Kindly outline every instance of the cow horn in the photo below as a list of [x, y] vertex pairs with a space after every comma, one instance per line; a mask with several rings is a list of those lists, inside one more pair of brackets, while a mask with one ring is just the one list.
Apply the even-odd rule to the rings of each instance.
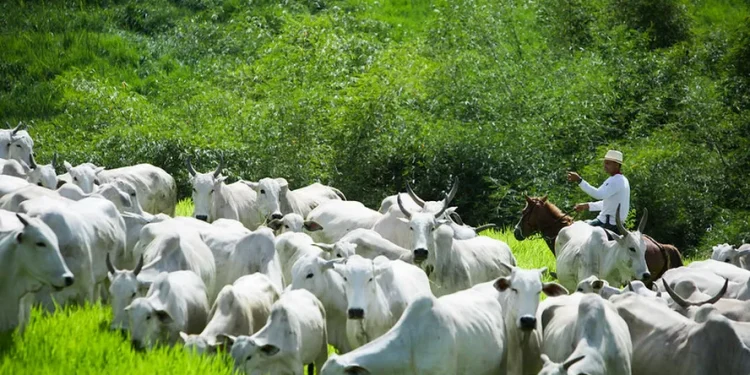
[[139, 258], [139, 260], [134, 270], [133, 271], [134, 276], [137, 276], [141, 271], [143, 267], [144, 257], [142, 253]]
[[729, 280], [725, 277], [725, 282], [721, 290], [714, 296], [704, 301], [700, 302], [694, 302], [688, 301], [684, 299], [675, 292], [663, 278], [662, 280], [664, 285], [667, 292], [674, 301], [683, 308], [687, 308], [691, 306], [700, 306], [706, 304], [712, 304], [716, 302], [723, 297], [726, 292], [728, 288], [728, 284]]
[[454, 179], [453, 185], [452, 185], [451, 189], [447, 195], [445, 206], [447, 207], [447, 206], [454, 198], [457, 192], [458, 186], [458, 182], [459, 180], [457, 176]]
[[197, 174], [193, 166], [192, 167], [191, 158], [193, 157], [189, 156], [188, 156], [186, 160], [186, 164], [189, 172], [191, 176], [195, 176]]
[[444, 199], [443, 202], [442, 208], [436, 213], [435, 214], [435, 218], [438, 218], [445, 212], [448, 207], [448, 205], [450, 200], [449, 198], [449, 194], [446, 194]]
[[475, 233], [477, 233], [477, 234], [485, 230], [486, 230], [499, 227], [495, 224], [487, 224], [474, 228]]
[[218, 178], [224, 166], [224, 162], [223, 153], [220, 153], [219, 155], [220, 161], [218, 166], [213, 175], [215, 177], [213, 178]]
[[408, 181], [406, 183], [406, 188], [407, 192], [412, 199], [416, 203], [421, 207], [424, 207], [425, 203], [422, 199], [418, 197], [414, 191], [412, 189]]
[[56, 164], [58, 153], [56, 152], [54, 152], [53, 157], [51, 161], [50, 165], [54, 168]]
[[618, 204], [616, 211], [615, 217], [618, 230], [620, 233], [618, 234], [623, 235], [623, 236], [628, 234], [628, 231], [624, 226], [620, 218], [620, 212], [621, 206], [622, 205]]
[[110, 273], [114, 275], [118, 270], [114, 267], [112, 263], [111, 263], [109, 251], [106, 256], [106, 266]]
[[18, 131], [26, 129], [26, 124], [22, 123], [24, 122], [19, 122], [19, 124], [12, 130], [11, 135], [11, 136], [15, 136]]
[[644, 207], [644, 212], [640, 222], [638, 226], [638, 232], [643, 233], [645, 226], [646, 225], [648, 216], [648, 212], [647, 208]]
[[566, 371], [574, 364], [582, 360], [582, 359], [586, 356], [582, 355], [581, 356], [571, 359], [567, 361], [563, 364], [563, 369]]
[[29, 164], [30, 169], [36, 169], [37, 167], [37, 165], [34, 158], [34, 152], [30, 153], [29, 158], [30, 163]]
[[397, 202], [400, 209], [405, 216], [410, 219], [412, 215], [403, 205], [403, 203], [400, 197], [400, 193], [397, 193]]
[[633, 289], [632, 284], [629, 280], [628, 283], [627, 283], [629, 291], [634, 292], [635, 292], [634, 287]]

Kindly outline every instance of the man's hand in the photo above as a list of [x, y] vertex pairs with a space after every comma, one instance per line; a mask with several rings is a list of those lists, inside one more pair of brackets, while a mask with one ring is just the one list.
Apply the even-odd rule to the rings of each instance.
[[580, 211], [588, 210], [589, 208], [589, 204], [585, 203], [581, 203], [583, 204], [576, 204], [574, 208], [577, 212], [582, 212]]
[[578, 182], [582, 180], [582, 179], [578, 173], [570, 171], [567, 173], [567, 177], [568, 181], [574, 182]]

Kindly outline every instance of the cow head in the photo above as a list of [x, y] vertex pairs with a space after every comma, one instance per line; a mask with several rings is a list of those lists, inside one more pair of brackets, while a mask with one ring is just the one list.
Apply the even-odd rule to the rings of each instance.
[[[10, 259], [17, 258], [18, 264], [12, 265], [17, 273], [24, 276], [24, 280], [28, 280], [30, 284], [25, 287], [26, 291], [35, 290], [44, 285], [50, 285], [56, 289], [60, 289], [72, 285], [74, 281], [74, 276], [68, 268], [59, 250], [58, 239], [54, 232], [40, 219], [30, 217], [22, 213], [17, 213], [16, 217], [20, 223], [14, 237], [15, 246]], [[3, 303], [12, 303], [8, 300]]]
[[448, 223], [448, 220], [441, 218], [449, 204], [449, 195], [445, 196], [440, 210], [436, 212], [427, 211], [409, 212], [404, 206], [399, 193], [397, 196], [397, 202], [401, 211], [406, 217], [406, 219], [402, 218], [400, 220], [408, 224], [412, 237], [412, 249], [415, 259], [427, 259], [429, 256], [429, 249], [434, 249], [434, 242], [433, 233], [440, 225]]
[[33, 151], [33, 147], [34, 143], [33, 140], [25, 129], [26, 125], [20, 122], [19, 125], [10, 132], [10, 140], [7, 145], [8, 149], [8, 159], [12, 159], [22, 161], [28, 165], [32, 165], [30, 158]]
[[256, 182], [244, 182], [250, 187], [256, 191], [257, 195], [257, 204], [260, 211], [261, 215], [269, 220], [282, 219], [281, 200], [286, 198], [288, 191], [288, 183], [286, 179], [282, 178], [264, 178]]
[[548, 296], [555, 296], [568, 294], [567, 289], [556, 283], [542, 283], [542, 275], [548, 271], [546, 267], [539, 269], [534, 269], [528, 270], [504, 264], [505, 267], [511, 270], [510, 276], [500, 278], [495, 281], [494, 286], [497, 290], [503, 293], [507, 293], [505, 306], [509, 306], [509, 311], [506, 312], [518, 329], [525, 331], [530, 331], [536, 329], [536, 311], [538, 307], [540, 294], [543, 292]]
[[139, 282], [137, 277], [143, 268], [143, 255], [141, 255], [137, 264], [133, 270], [119, 270], [113, 266], [108, 252], [106, 258], [106, 263], [110, 285], [109, 290], [113, 314], [113, 320], [109, 329], [127, 329], [128, 325], [128, 314], [125, 308], [129, 305], [137, 298], [145, 295], [148, 288], [147, 284]]
[[161, 303], [145, 297], [138, 297], [125, 308], [129, 317], [129, 328], [131, 335], [131, 342], [134, 349], [139, 350], [143, 350], [153, 347], [163, 339], [162, 334], [165, 327], [173, 322], [172, 316]]
[[311, 244], [323, 250], [328, 253], [334, 258], [347, 258], [357, 253], [356, 252], [357, 244], [349, 242], [345, 240], [340, 240], [333, 244], [315, 243]]
[[180, 333], [180, 337], [184, 344], [184, 350], [191, 353], [202, 354], [211, 354], [216, 353], [218, 348], [222, 347], [226, 350], [229, 340], [224, 337], [229, 337], [231, 336], [221, 335], [221, 339], [216, 339], [219, 337], [213, 337], [186, 333], [181, 331]]
[[54, 190], [57, 188], [57, 177], [54, 165], [55, 163], [57, 154], [54, 155], [51, 163], [47, 165], [37, 165], [33, 154], [31, 154], [29, 166], [30, 170], [27, 176], [27, 181], [32, 184]]
[[223, 156], [220, 155], [220, 161], [215, 171], [207, 173], [198, 173], [193, 167], [189, 156], [186, 161], [188, 170], [191, 176], [190, 181], [192, 185], [192, 197], [194, 204], [194, 211], [193, 216], [197, 219], [204, 221], [211, 222], [216, 219], [211, 214], [213, 207], [214, 195], [219, 193], [226, 177], [220, 175], [224, 164]]
[[292, 268], [292, 275], [291, 290], [304, 289], [310, 292], [322, 301], [331, 302], [339, 308], [343, 310], [347, 308], [347, 303], [345, 293], [345, 282], [339, 273], [334, 271], [334, 264], [338, 263], [342, 260], [332, 260], [328, 261], [315, 255], [307, 255], [298, 259], [294, 264]]
[[540, 375], [589, 375], [588, 373], [579, 371], [575, 371], [571, 369], [571, 367], [585, 358], [585, 356], [581, 355], [575, 356], [567, 360], [561, 364], [556, 363], [550, 360], [546, 354], [541, 354], [541, 358], [543, 362], [543, 367], [539, 374]]
[[599, 294], [603, 287], [609, 286], [609, 283], [605, 280], [600, 280], [597, 276], [593, 275], [587, 278], [580, 281], [577, 286], [576, 290], [577, 292]]
[[246, 374], [255, 374], [254, 370], [262, 366], [269, 361], [273, 360], [276, 355], [280, 352], [280, 348], [272, 344], [257, 341], [253, 337], [243, 336], [239, 336], [234, 339], [231, 346], [232, 348], [230, 353], [235, 365], [235, 371], [240, 371]]
[[381, 275], [390, 268], [390, 260], [382, 256], [378, 256], [373, 260], [364, 258], [356, 254], [339, 263], [334, 263], [334, 270], [340, 274], [344, 279], [346, 295], [348, 302], [347, 313], [349, 319], [359, 320], [367, 318], [368, 308], [370, 305], [384, 303], [382, 294], [379, 293], [377, 279]]
[[99, 181], [97, 175], [106, 169], [103, 167], [97, 167], [91, 163], [84, 163], [74, 167], [68, 162], [64, 160], [64, 165], [68, 173], [70, 174], [72, 182], [79, 187], [86, 194], [91, 194], [94, 190], [94, 184], [98, 185]]
[[648, 211], [644, 207], [644, 213], [640, 222], [637, 230], [632, 232], [627, 230], [620, 219], [620, 205], [618, 205], [615, 216], [618, 230], [621, 236], [615, 240], [618, 247], [617, 253], [619, 258], [623, 261], [630, 262], [632, 271], [636, 278], [645, 281], [649, 281], [651, 277], [645, 258], [646, 244], [642, 235], [647, 219]]
[[133, 209], [133, 203], [131, 198], [135, 196], [134, 187], [133, 191], [127, 192], [122, 190], [121, 188], [128, 189], [127, 185], [118, 185], [113, 182], [109, 182], [97, 186], [93, 193], [96, 194], [113, 203], [119, 212], [138, 212]]
[[750, 247], [743, 246], [738, 249], [727, 243], [712, 246], [712, 254], [711, 259], [718, 261], [732, 264], [739, 267], [744, 268], [747, 263], [745, 260], [748, 255], [750, 255]]
[[293, 232], [302, 233], [303, 229], [309, 232], [317, 231], [323, 229], [321, 225], [314, 221], [306, 221], [301, 215], [294, 213], [285, 214], [281, 219], [274, 219], [267, 223], [269, 228], [273, 229], [277, 236], [286, 232]]

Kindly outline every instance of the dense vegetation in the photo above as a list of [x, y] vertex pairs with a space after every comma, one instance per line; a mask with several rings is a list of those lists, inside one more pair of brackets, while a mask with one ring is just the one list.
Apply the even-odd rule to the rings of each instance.
[[163, 167], [178, 179], [181, 196], [189, 195], [184, 158], [193, 154], [200, 170], [214, 169], [220, 152], [225, 157], [231, 178], [286, 177], [295, 188], [318, 180], [341, 188], [350, 197], [376, 208], [380, 200], [413, 180], [419, 194], [436, 200], [454, 175], [460, 177], [459, 211], [471, 224], [491, 221], [506, 225], [515, 222], [523, 205], [523, 194], [546, 195], [566, 211], [587, 197], [564, 179], [566, 170], [577, 170], [596, 185], [605, 178], [599, 159], [609, 147], [623, 149], [635, 211], [650, 210], [647, 233], [687, 250], [708, 250], [713, 243], [750, 240], [750, 178], [750, 4], [744, 0], [433, 0], [135, 0], [17, 1], [0, 4], [0, 122], [29, 122], [39, 162], [47, 162], [55, 151], [73, 164], [88, 161], [111, 168], [145, 161]]

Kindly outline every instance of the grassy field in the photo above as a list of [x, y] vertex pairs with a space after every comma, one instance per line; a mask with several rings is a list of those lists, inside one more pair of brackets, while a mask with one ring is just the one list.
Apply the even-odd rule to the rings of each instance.
[[[200, 357], [183, 352], [182, 348], [161, 348], [141, 353], [132, 350], [128, 341], [119, 334], [108, 331], [111, 314], [110, 306], [96, 305], [67, 308], [52, 315], [44, 314], [36, 309], [32, 314], [31, 321], [23, 338], [16, 334], [8, 334], [0, 338], [0, 374], [121, 374], [125, 373], [168, 374], [178, 373], [207, 375], [212, 374], [230, 374], [232, 370], [231, 359], [224, 355], [213, 357]], [[506, 241], [511, 247], [521, 267], [527, 268], [547, 266], [553, 272], [555, 265], [553, 256], [541, 239], [519, 242], [515, 240], [511, 230], [488, 232], [490, 236]], [[178, 204], [177, 215], [189, 215], [193, 212], [191, 201], [183, 200]]]

